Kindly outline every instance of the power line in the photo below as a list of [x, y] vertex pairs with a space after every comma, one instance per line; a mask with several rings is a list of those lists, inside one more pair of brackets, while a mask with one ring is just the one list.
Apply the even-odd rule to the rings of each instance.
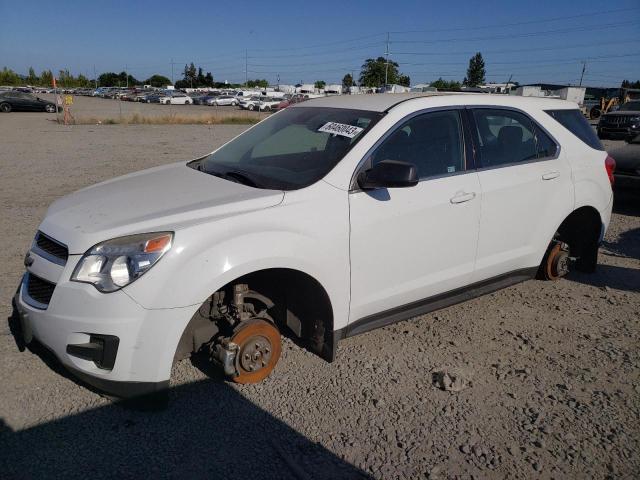
[[476, 30], [490, 28], [501, 28], [513, 26], [518, 26], [541, 23], [551, 23], [551, 22], [571, 19], [585, 17], [590, 17], [600, 15], [605, 15], [615, 13], [620, 13], [638, 10], [640, 10], [640, 7], [630, 7], [632, 8], [598, 11], [581, 14], [543, 19], [518, 22], [486, 25], [480, 26], [464, 26], [441, 29], [417, 30], [393, 31], [389, 32], [392, 34], [426, 33], [439, 32]]
[[[534, 51], [552, 51], [576, 48], [588, 48], [611, 45], [618, 45], [625, 42], [636, 42], [638, 39], [618, 39], [618, 40], [606, 42], [598, 42], [575, 45], [557, 45], [545, 47], [536, 47]], [[465, 50], [467, 51], [447, 52], [394, 52], [394, 55], [436, 56], [469, 55], [475, 54], [478, 50]], [[513, 53], [532, 52], [533, 48], [529, 47], [528, 48], [499, 50], [482, 50], [483, 55]]]
[[505, 34], [480, 37], [474, 37], [462, 38], [456, 37], [452, 38], [429, 40], [402, 40], [392, 42], [395, 44], [430, 44], [448, 42], [462, 42], [488, 40], [509, 39], [517, 38], [534, 37], [545, 35], [567, 33], [589, 29], [593, 30], [632, 25], [640, 25], [638, 21], [629, 21], [627, 22], [619, 22], [606, 24], [584, 25], [561, 29], [522, 33], [518, 34]]

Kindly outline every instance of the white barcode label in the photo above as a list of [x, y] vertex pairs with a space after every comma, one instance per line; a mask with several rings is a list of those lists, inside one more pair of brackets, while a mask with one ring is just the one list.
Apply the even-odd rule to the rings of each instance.
[[349, 138], [353, 138], [363, 131], [363, 128], [355, 126], [333, 122], [329, 122], [324, 125], [318, 129], [318, 131], [347, 137]]

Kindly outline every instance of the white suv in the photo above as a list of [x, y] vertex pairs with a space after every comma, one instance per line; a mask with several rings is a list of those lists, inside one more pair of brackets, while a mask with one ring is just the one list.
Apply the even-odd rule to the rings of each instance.
[[330, 362], [334, 359], [338, 340], [477, 296], [534, 277], [558, 279], [571, 267], [590, 272], [596, 267], [598, 247], [611, 217], [613, 164], [575, 104], [557, 100], [485, 95], [384, 95], [326, 97], [294, 105], [263, 121], [209, 155], [196, 160], [158, 167], [95, 185], [56, 201], [48, 210], [25, 261], [27, 270], [16, 299], [26, 342], [35, 338], [48, 347], [68, 369], [89, 383], [115, 394], [129, 396], [166, 388], [174, 360], [205, 349], [233, 381], [244, 383], [260, 381], [271, 372], [281, 354], [280, 332], [288, 334]]

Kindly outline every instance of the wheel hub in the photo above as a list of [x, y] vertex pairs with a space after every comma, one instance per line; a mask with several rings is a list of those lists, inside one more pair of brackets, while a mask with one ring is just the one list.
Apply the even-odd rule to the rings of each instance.
[[246, 371], [253, 372], [260, 370], [269, 364], [271, 358], [272, 346], [269, 340], [262, 336], [257, 336], [249, 338], [247, 341], [241, 348], [239, 358], [241, 367]]
[[277, 328], [271, 321], [260, 318], [254, 318], [240, 322], [229, 341], [238, 347], [237, 354], [234, 359], [235, 373], [232, 377], [233, 382], [244, 384], [259, 382], [268, 376], [276, 365], [281, 353], [281, 341], [280, 334]]

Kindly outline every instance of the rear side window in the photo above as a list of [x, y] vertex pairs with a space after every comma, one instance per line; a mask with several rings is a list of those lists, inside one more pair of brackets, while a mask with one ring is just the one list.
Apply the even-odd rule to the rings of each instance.
[[586, 144], [594, 149], [604, 151], [604, 149], [594, 130], [579, 110], [547, 110], [546, 112]]
[[539, 127], [535, 128], [537, 150], [537, 154], [538, 158], [546, 158], [553, 157], [557, 154], [558, 147], [554, 141], [543, 131]]

